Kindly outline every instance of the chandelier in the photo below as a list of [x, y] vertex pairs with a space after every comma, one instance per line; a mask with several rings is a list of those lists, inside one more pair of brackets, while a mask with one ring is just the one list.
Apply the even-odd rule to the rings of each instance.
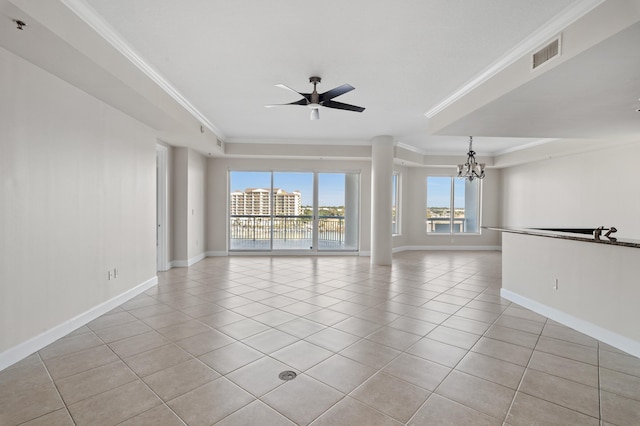
[[467, 158], [466, 163], [457, 165], [457, 177], [461, 178], [465, 178], [472, 182], [475, 178], [482, 179], [485, 177], [485, 163], [477, 163], [475, 157], [475, 153], [472, 148], [472, 136], [469, 137], [469, 150], [467, 154]]

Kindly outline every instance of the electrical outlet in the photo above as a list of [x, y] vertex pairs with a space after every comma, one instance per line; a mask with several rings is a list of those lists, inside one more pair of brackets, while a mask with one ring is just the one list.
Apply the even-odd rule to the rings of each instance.
[[556, 290], [558, 290], [558, 281], [557, 277], [554, 281], [553, 289]]
[[117, 268], [114, 268], [113, 274], [114, 278], [118, 278], [118, 272]]
[[110, 270], [108, 270], [108, 280], [111, 280], [113, 276], [113, 272]]

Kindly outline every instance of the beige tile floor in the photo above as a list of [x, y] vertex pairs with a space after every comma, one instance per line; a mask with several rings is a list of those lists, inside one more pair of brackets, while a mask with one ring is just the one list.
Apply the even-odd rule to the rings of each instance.
[[[496, 252], [406, 252], [395, 255], [393, 267], [371, 267], [367, 257], [248, 257], [208, 258], [191, 267], [175, 269], [158, 275], [160, 284], [0, 373], [0, 425], [307, 425], [525, 425], [640, 425], [640, 360], [500, 298], [501, 255]], [[298, 377], [288, 383], [277, 378], [283, 370], [294, 370]]]

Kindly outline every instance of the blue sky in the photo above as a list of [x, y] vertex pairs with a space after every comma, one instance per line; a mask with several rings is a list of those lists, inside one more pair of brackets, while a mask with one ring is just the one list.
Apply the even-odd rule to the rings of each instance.
[[[302, 194], [302, 205], [312, 205], [313, 173], [281, 172], [274, 172], [274, 187], [283, 189], [289, 192], [299, 190]], [[344, 205], [344, 195], [345, 175], [341, 173], [319, 173], [319, 206], [339, 206]], [[429, 177], [427, 187], [427, 205], [433, 207], [450, 207], [451, 177]], [[247, 188], [269, 188], [271, 184], [271, 172], [230, 172], [231, 190], [243, 190]], [[455, 193], [455, 208], [464, 208], [464, 198], [465, 179], [454, 179]]]
[[[450, 207], [451, 179], [450, 177], [429, 177], [427, 185], [427, 205], [430, 207]], [[455, 208], [464, 208], [465, 200], [465, 180], [456, 178], [454, 180], [455, 200], [454, 198]]]
[[[283, 189], [288, 192], [299, 190], [302, 195], [302, 205], [311, 205], [313, 201], [313, 173], [274, 172], [274, 187]], [[344, 194], [345, 178], [344, 173], [319, 173], [319, 206], [339, 206], [344, 205]], [[269, 188], [271, 185], [271, 172], [230, 172], [230, 188], [232, 191], [237, 190], [243, 190], [246, 188]]]

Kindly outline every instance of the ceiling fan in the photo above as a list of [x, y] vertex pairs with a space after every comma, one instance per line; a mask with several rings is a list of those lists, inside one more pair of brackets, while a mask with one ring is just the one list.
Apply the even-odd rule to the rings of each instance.
[[321, 82], [321, 77], [313, 76], [308, 79], [313, 84], [314, 88], [312, 93], [301, 93], [283, 84], [278, 84], [275, 86], [291, 91], [304, 97], [298, 101], [286, 104], [274, 105], [267, 105], [268, 108], [286, 105], [297, 105], [308, 106], [311, 110], [310, 120], [319, 120], [319, 106], [330, 108], [359, 112], [365, 111], [365, 108], [331, 100], [338, 96], [342, 95], [355, 89], [354, 87], [348, 84], [344, 84], [328, 91], [323, 93], [318, 93], [316, 89], [316, 85]]

